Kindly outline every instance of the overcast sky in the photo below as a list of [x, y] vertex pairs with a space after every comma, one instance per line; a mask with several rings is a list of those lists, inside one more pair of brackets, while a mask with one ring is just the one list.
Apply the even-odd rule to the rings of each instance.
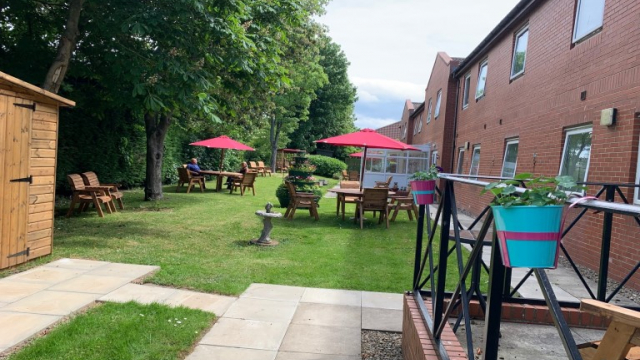
[[378, 128], [400, 120], [405, 100], [410, 99], [415, 102], [423, 102], [425, 89], [437, 52], [444, 51], [452, 57], [464, 57], [473, 50], [516, 4], [519, 0], [460, 0], [453, 2], [438, 0], [333, 0], [327, 7], [327, 13], [318, 20], [329, 27], [329, 34], [342, 48], [350, 62], [349, 75], [352, 83], [358, 87], [359, 100], [356, 104], [357, 127], [364, 128]]

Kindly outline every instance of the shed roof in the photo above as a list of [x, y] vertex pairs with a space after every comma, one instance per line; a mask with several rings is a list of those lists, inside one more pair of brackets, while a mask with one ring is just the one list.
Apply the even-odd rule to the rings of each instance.
[[[54, 93], [50, 92], [21, 80], [0, 71], [0, 85], [5, 85], [11, 88], [15, 91], [21, 92], [25, 92], [40, 98], [44, 98], [43, 97], [58, 103], [62, 106], [76, 106], [75, 102], [68, 99], [62, 97]], [[15, 88], [19, 88], [19, 90]]]

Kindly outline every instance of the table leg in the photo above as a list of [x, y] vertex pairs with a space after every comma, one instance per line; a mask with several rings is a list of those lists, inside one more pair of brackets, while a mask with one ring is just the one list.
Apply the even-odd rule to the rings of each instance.
[[216, 175], [216, 191], [219, 192], [221, 191], [222, 185], [222, 180], [223, 176], [222, 175], [218, 175], [217, 177]]

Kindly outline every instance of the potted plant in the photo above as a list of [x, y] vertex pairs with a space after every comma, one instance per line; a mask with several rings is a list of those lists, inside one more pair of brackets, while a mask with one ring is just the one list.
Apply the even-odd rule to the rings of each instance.
[[[556, 268], [558, 259], [560, 242], [562, 234], [562, 215], [565, 202], [568, 196], [567, 190], [581, 189], [571, 176], [543, 177], [534, 177], [528, 173], [518, 174], [514, 179], [490, 183], [482, 190], [482, 194], [490, 191], [494, 196], [491, 206], [503, 264], [508, 267], [549, 268]], [[519, 194], [516, 187], [524, 182], [526, 189], [523, 193]]]
[[426, 171], [420, 171], [413, 174], [409, 179], [414, 179], [410, 182], [411, 186], [411, 191], [413, 195], [415, 203], [419, 205], [426, 205], [433, 204], [434, 200], [435, 186], [435, 180], [437, 179], [439, 171], [435, 165], [433, 165]]

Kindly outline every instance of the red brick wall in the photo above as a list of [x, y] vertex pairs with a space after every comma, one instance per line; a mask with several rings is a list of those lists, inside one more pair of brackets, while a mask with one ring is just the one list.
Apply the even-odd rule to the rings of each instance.
[[[423, 124], [422, 131], [413, 137], [411, 144], [432, 144], [431, 150], [438, 150], [438, 165], [444, 168], [445, 172], [451, 172], [451, 158], [452, 154], [449, 150], [453, 145], [453, 132], [455, 112], [456, 94], [456, 80], [451, 76], [452, 68], [458, 65], [457, 61], [450, 59], [448, 55], [444, 53], [438, 53], [432, 71], [425, 93], [425, 100], [424, 104], [425, 113], [422, 118]], [[439, 116], [436, 120], [434, 116], [437, 98], [437, 93], [441, 90], [442, 92], [441, 102]], [[431, 121], [427, 124], [429, 98], [432, 102]]]
[[[472, 146], [465, 152], [464, 171], [468, 173], [474, 144], [481, 144], [480, 175], [500, 176], [506, 138], [520, 137], [517, 171], [548, 175], [558, 175], [566, 129], [580, 125], [593, 125], [592, 145], [588, 181], [595, 182], [634, 183], [635, 178], [640, 125], [635, 118], [640, 98], [640, 2], [633, 0], [607, 1], [602, 31], [572, 46], [575, 0], [550, 0], [545, 2], [507, 32], [505, 36], [491, 47], [484, 57], [470, 67], [471, 81], [468, 109], [463, 110], [460, 90], [456, 146], [462, 146], [467, 140]], [[619, 280], [633, 267], [640, 257], [640, 250], [636, 240], [639, 228], [631, 218], [616, 216], [614, 220], [614, 234], [610, 265], [612, 278]], [[589, 214], [564, 242], [573, 257], [581, 264], [598, 269], [603, 216]], [[510, 81], [511, 59], [515, 32], [526, 24], [530, 27], [525, 72], [523, 76]], [[489, 200], [488, 196], [478, 199], [480, 188], [457, 184], [456, 193], [459, 206], [476, 215]], [[485, 96], [477, 101], [474, 97], [480, 61], [486, 58], [489, 64]], [[619, 109], [616, 124], [610, 127], [599, 126], [600, 110], [612, 107]], [[640, 289], [640, 276], [636, 275], [629, 284]], [[633, 198], [633, 190], [624, 192], [629, 199]], [[587, 92], [586, 100], [582, 102], [580, 97], [583, 91]], [[466, 71], [457, 79], [462, 85]], [[587, 193], [592, 194], [598, 190], [592, 186]]]

